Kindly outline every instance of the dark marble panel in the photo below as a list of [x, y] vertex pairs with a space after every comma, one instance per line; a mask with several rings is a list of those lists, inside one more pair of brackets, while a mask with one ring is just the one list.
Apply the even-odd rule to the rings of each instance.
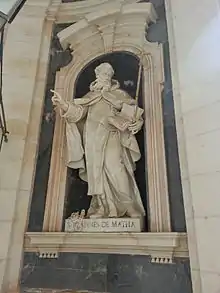
[[24, 258], [24, 265], [21, 280], [21, 287], [30, 288], [49, 288], [60, 289], [89, 290], [99, 292], [106, 291], [107, 269], [108, 256], [99, 254], [88, 254], [66, 253], [61, 253], [58, 259], [40, 259], [35, 253], [25, 253]]
[[149, 1], [140, 1], [143, 2], [151, 2], [154, 6], [158, 15], [158, 19], [156, 24], [152, 24], [149, 29], [147, 35], [147, 39], [151, 42], [158, 42], [163, 44], [164, 68], [165, 81], [164, 86], [164, 90], [162, 94], [163, 104], [164, 129], [165, 139], [165, 146], [167, 166], [168, 185], [170, 205], [171, 215], [171, 220], [172, 230], [178, 232], [186, 232], [186, 227], [183, 200], [181, 180], [180, 173], [179, 158], [177, 140], [175, 119], [174, 106], [172, 87], [171, 71], [170, 66], [170, 62], [169, 47], [168, 38], [164, 0], [151, 0]]
[[92, 272], [92, 271], [65, 269], [58, 269], [50, 268], [49, 270], [46, 268], [36, 268], [35, 272], [29, 275], [25, 283], [25, 287], [38, 288], [39, 286], [42, 288], [66, 289], [83, 290], [89, 290], [97, 292], [101, 292], [106, 291], [106, 275], [102, 273]]
[[170, 203], [171, 217], [172, 230], [178, 232], [185, 232], [186, 228], [184, 208], [183, 199], [181, 179], [180, 170], [178, 148], [177, 139], [175, 118], [173, 97], [171, 75], [169, 59], [169, 46], [167, 42], [163, 44], [164, 54], [165, 80], [163, 96], [163, 110], [164, 124], [165, 146], [167, 165], [168, 186]]
[[34, 253], [25, 253], [24, 258], [24, 264], [28, 264], [37, 267], [45, 268], [50, 269], [50, 268], [59, 269], [65, 269], [82, 270], [102, 273], [106, 273], [106, 267], [108, 260], [108, 255], [104, 254], [90, 254], [80, 253], [82, 254], [76, 253], [60, 253], [58, 258], [56, 259], [46, 259], [40, 258]]
[[148, 292], [149, 293], [178, 293], [188, 293], [192, 292], [191, 282], [189, 272], [189, 265], [188, 261], [184, 261], [176, 260], [176, 263], [171, 265], [157, 264], [152, 264], [148, 257], [138, 256], [117, 255], [113, 255], [109, 258], [108, 267], [108, 281], [107, 288], [108, 292], [115, 293], [131, 293], [135, 292], [142, 293]]
[[89, 254], [62, 253], [58, 259], [49, 260], [43, 259], [39, 259], [34, 253], [25, 253], [24, 266], [22, 273], [21, 284], [21, 288], [42, 288], [63, 289], [88, 290], [99, 292], [124, 293], [135, 293], [133, 292], [144, 293], [146, 292], [151, 293], [192, 293], [189, 265], [188, 260], [183, 260], [177, 259], [175, 263], [171, 265], [157, 264], [150, 263], [149, 257], [145, 256], [115, 255]]
[[146, 38], [151, 42], [155, 42], [164, 43], [168, 41], [167, 27], [166, 22], [165, 12], [164, 1], [162, 0], [153, 0], [149, 1], [140, 1], [143, 2], [149, 2], [153, 3], [155, 9], [158, 17], [157, 22], [151, 25], [147, 31]]
[[47, 187], [49, 172], [51, 152], [52, 148], [53, 136], [55, 117], [51, 100], [51, 94], [50, 89], [54, 88], [56, 72], [63, 66], [67, 65], [71, 59], [71, 55], [69, 50], [63, 52], [60, 44], [57, 38], [57, 33], [69, 25], [63, 24], [54, 26], [53, 32], [51, 38], [50, 57], [50, 61], [48, 67], [48, 71], [47, 82], [44, 100], [44, 107], [42, 116], [41, 133], [40, 131], [39, 145], [36, 169], [32, 200], [30, 212], [28, 231], [41, 231], [43, 222], [44, 213], [44, 209]]

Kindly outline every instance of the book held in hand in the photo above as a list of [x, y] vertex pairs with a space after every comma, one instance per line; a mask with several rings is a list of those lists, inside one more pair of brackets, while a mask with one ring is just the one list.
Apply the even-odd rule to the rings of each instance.
[[109, 117], [108, 120], [109, 124], [113, 125], [114, 126], [121, 131], [125, 131], [129, 126], [131, 124], [140, 119], [144, 111], [144, 110], [140, 108], [135, 105], [129, 105], [124, 103], [120, 112], [114, 116]]

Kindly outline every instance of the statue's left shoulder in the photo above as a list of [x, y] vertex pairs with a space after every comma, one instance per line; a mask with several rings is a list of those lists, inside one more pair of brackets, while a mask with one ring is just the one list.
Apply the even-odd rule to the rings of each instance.
[[133, 105], [133, 104], [137, 104], [136, 103], [135, 99], [134, 99], [125, 91], [121, 89], [119, 89], [115, 90], [115, 91], [122, 102]]

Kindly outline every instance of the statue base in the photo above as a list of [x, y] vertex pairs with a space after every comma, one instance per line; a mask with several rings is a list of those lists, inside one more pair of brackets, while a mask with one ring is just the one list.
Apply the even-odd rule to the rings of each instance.
[[65, 232], [140, 232], [144, 230], [144, 218], [102, 218], [98, 219], [84, 218], [79, 218], [71, 217], [65, 220]]

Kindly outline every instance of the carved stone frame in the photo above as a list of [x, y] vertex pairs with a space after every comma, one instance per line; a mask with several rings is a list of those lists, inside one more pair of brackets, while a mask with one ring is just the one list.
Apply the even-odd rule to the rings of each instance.
[[[143, 65], [144, 94], [145, 124], [146, 133], [145, 138], [146, 146], [146, 164], [148, 171], [149, 194], [148, 198], [150, 230], [152, 232], [171, 232], [168, 190], [167, 181], [163, 126], [162, 101], [161, 93], [164, 80], [162, 46], [156, 43], [151, 43], [145, 40], [145, 24], [151, 21], [155, 21], [156, 14], [151, 3], [147, 3], [140, 4], [124, 5], [122, 10], [116, 7], [107, 13], [96, 14], [92, 13], [86, 16], [86, 21], [82, 20], [62, 31], [59, 35], [60, 41], [64, 48], [68, 45], [74, 50], [72, 62], [66, 67], [57, 72], [55, 88], [68, 102], [73, 98], [73, 92], [79, 74], [88, 63], [102, 55], [115, 52], [124, 51], [131, 53], [140, 58]], [[51, 232], [61, 231], [62, 226], [66, 184], [67, 168], [65, 165], [65, 131], [64, 122], [57, 114], [54, 136], [51, 161], [43, 230]], [[88, 39], [92, 46], [88, 49]], [[140, 33], [137, 38], [136, 33], [139, 29]], [[135, 26], [135, 31], [131, 31]]]
[[[146, 41], [145, 34], [148, 23], [156, 20], [156, 14], [151, 3], [139, 3], [135, 0], [93, 0], [63, 4], [60, 4], [60, 0], [53, 0], [53, 4], [49, 7], [48, 14], [55, 15], [57, 23], [78, 21], [75, 25], [71, 25], [59, 34], [60, 42], [64, 48], [70, 46], [73, 50], [73, 61], [66, 67], [57, 72], [55, 89], [67, 100], [71, 100], [77, 78], [81, 71], [88, 63], [102, 55], [114, 52], [125, 51], [133, 54], [143, 62], [144, 88], [145, 95], [144, 104], [146, 118], [145, 122], [147, 147], [147, 157], [149, 194], [148, 201], [148, 214], [150, 223], [149, 232], [135, 233], [69, 233], [61, 232], [62, 226], [66, 184], [67, 169], [65, 165], [65, 147], [64, 122], [57, 116], [54, 134], [52, 153], [43, 227], [43, 232], [25, 232], [24, 250], [38, 252], [41, 257], [57, 257], [59, 252], [73, 252], [139, 254], [150, 255], [155, 262], [168, 263], [172, 262], [173, 257], [188, 257], [187, 237], [186, 233], [175, 233], [171, 231], [164, 142], [162, 107], [162, 98], [161, 94], [164, 80], [162, 46], [156, 43], [150, 43]], [[97, 5], [101, 8], [97, 11]]]

